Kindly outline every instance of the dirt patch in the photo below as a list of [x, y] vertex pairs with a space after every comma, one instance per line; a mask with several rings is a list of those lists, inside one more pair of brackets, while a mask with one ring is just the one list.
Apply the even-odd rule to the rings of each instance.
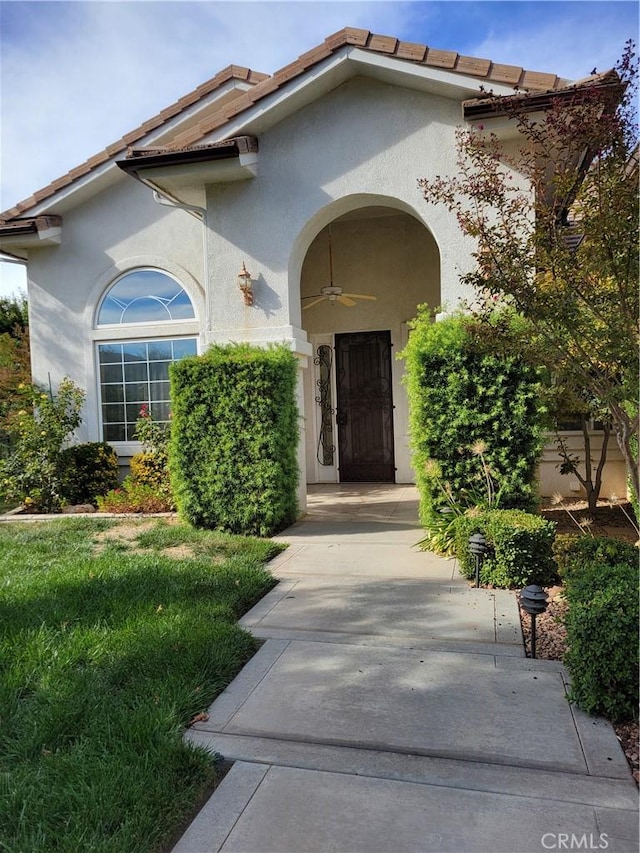
[[[103, 553], [108, 546], [113, 544], [124, 546], [129, 553], [136, 554], [148, 554], [153, 548], [140, 546], [136, 541], [140, 535], [153, 529], [157, 523], [155, 519], [134, 521], [125, 521], [105, 531], [101, 531], [94, 536], [94, 553], [98, 554]], [[165, 547], [157, 551], [162, 555], [176, 560], [193, 558], [195, 554], [193, 547], [187, 544]], [[175, 524], [178, 520], [172, 519], [165, 519], [166, 524]]]
[[581, 529], [586, 535], [603, 536], [610, 536], [634, 543], [638, 540], [638, 532], [631, 520], [635, 517], [630, 502], [623, 502], [613, 505], [606, 501], [600, 501], [594, 513], [589, 513], [587, 501], [568, 498], [560, 504], [554, 504], [548, 500], [544, 501], [540, 511], [543, 517], [557, 523], [557, 533], [581, 535]]
[[161, 555], [174, 559], [187, 559], [195, 557], [195, 553], [192, 547], [188, 545], [179, 545], [165, 548], [160, 551]]
[[103, 553], [109, 544], [116, 544], [125, 546], [127, 550], [133, 553], [146, 553], [149, 549], [138, 547], [133, 547], [132, 545], [139, 535], [150, 530], [156, 525], [155, 520], [142, 520], [137, 522], [131, 522], [127, 521], [119, 524], [104, 531], [97, 533], [94, 537], [95, 546], [94, 553], [98, 554]]

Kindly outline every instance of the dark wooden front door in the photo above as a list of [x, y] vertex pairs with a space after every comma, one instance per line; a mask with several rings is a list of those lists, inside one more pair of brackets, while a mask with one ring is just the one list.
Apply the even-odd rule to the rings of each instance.
[[391, 364], [391, 343], [389, 331], [368, 332], [336, 335], [337, 423], [338, 427], [339, 471], [341, 482], [395, 482]]

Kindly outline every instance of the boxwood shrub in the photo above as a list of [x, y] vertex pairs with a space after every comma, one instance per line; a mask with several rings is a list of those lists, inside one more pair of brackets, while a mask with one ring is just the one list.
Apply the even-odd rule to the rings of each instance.
[[458, 517], [456, 525], [456, 554], [462, 575], [468, 578], [474, 578], [475, 568], [468, 546], [469, 537], [474, 533], [482, 533], [486, 538], [489, 550], [482, 566], [480, 577], [481, 583], [501, 588], [521, 588], [531, 583], [549, 586], [557, 581], [557, 571], [553, 556], [553, 545], [556, 526], [554, 522], [548, 521], [539, 516], [518, 510], [498, 510], [472, 511]]
[[568, 610], [565, 619], [568, 648], [564, 659], [571, 676], [570, 698], [587, 713], [603, 715], [614, 721], [638, 718], [638, 623], [639, 617], [638, 550], [630, 544], [603, 537], [562, 537], [556, 548], [556, 557], [563, 576]]
[[483, 503], [468, 498], [469, 492], [482, 492], [484, 479], [475, 447], [484, 446], [484, 457], [500, 495], [499, 508], [534, 509], [537, 498], [535, 479], [537, 463], [542, 446], [542, 432], [545, 414], [541, 392], [542, 372], [523, 356], [521, 318], [506, 311], [481, 319], [471, 314], [455, 314], [438, 322], [433, 321], [426, 306], [422, 306], [413, 326], [408, 344], [402, 355], [407, 365], [406, 382], [410, 408], [410, 430], [414, 464], [421, 501], [420, 514], [425, 527], [450, 501], [465, 506]]
[[299, 438], [298, 415], [295, 399], [297, 368], [296, 357], [283, 344], [266, 349], [239, 344], [213, 347], [202, 356], [183, 359], [171, 366], [172, 427], [169, 454], [172, 484], [179, 512], [194, 525], [242, 534], [269, 535], [291, 524], [297, 516], [297, 447]]
[[59, 459], [61, 494], [64, 501], [70, 505], [85, 504], [96, 504], [97, 498], [106, 495], [108, 491], [117, 487], [119, 476], [118, 456], [109, 444], [102, 442], [90, 442], [71, 446], [61, 451]]

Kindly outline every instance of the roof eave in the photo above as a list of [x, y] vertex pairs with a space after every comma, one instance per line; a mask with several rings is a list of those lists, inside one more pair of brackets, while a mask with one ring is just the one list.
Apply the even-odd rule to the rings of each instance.
[[161, 195], [177, 203], [193, 206], [192, 193], [198, 186], [201, 192], [207, 184], [225, 183], [251, 179], [257, 174], [258, 158], [258, 139], [246, 136], [233, 138], [207, 146], [196, 146], [179, 150], [131, 151], [126, 159], [116, 162], [120, 169]]
[[59, 245], [62, 240], [62, 218], [57, 216], [40, 216], [14, 220], [11, 223], [0, 223], [0, 251], [6, 251], [10, 253], [20, 250]]
[[523, 113], [544, 112], [550, 109], [554, 104], [573, 103], [582, 96], [595, 92], [602, 98], [617, 101], [623, 92], [623, 84], [618, 80], [609, 79], [603, 82], [595, 82], [590, 85], [579, 85], [569, 86], [563, 89], [539, 93], [517, 93], [509, 96], [476, 98], [467, 100], [463, 104], [463, 113], [465, 120], [470, 121], [484, 120], [511, 116], [515, 113]]

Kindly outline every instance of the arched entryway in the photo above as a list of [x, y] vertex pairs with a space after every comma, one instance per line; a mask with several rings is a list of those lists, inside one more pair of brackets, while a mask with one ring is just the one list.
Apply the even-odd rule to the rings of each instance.
[[413, 480], [408, 443], [408, 408], [402, 380], [403, 364], [394, 357], [406, 344], [409, 322], [415, 317], [418, 304], [425, 303], [437, 308], [440, 301], [440, 255], [432, 234], [416, 217], [392, 206], [378, 204], [358, 207], [337, 217], [320, 229], [308, 247], [302, 266], [300, 292], [302, 307], [302, 325], [313, 348], [313, 357], [305, 376], [306, 469], [308, 483], [369, 482], [406, 483]]

